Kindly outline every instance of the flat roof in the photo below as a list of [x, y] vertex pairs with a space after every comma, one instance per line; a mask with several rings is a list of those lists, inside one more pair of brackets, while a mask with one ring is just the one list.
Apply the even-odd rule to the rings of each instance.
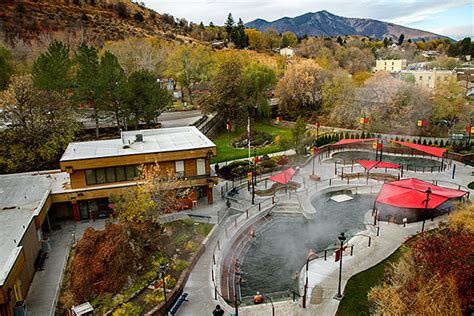
[[34, 217], [39, 214], [49, 195], [54, 180], [51, 174], [47, 173], [37, 173], [27, 173], [0, 175], [0, 278], [0, 285], [3, 284], [21, 249], [19, 244], [22, 239], [24, 234]]
[[[163, 152], [182, 151], [196, 149], [215, 147], [216, 145], [194, 126], [141, 130], [135, 131], [123, 132], [121, 139], [101, 140], [96, 141], [78, 142], [69, 144], [60, 161], [70, 161], [88, 159], [123, 156], [128, 155], [158, 153]], [[136, 134], [143, 134], [143, 141], [137, 141]]]

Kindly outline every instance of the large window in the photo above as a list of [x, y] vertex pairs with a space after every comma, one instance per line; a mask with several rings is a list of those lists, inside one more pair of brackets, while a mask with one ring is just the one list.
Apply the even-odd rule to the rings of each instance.
[[198, 159], [196, 160], [197, 166], [197, 174], [198, 176], [207, 174], [206, 173], [206, 170], [205, 159]]
[[175, 168], [176, 176], [179, 177], [184, 177], [185, 174], [184, 161], [180, 160], [182, 161], [175, 161]]
[[133, 165], [128, 166], [114, 167], [105, 168], [91, 169], [85, 170], [86, 181], [87, 185], [93, 185], [98, 184], [119, 182], [135, 180], [138, 179], [138, 171], [137, 166]]

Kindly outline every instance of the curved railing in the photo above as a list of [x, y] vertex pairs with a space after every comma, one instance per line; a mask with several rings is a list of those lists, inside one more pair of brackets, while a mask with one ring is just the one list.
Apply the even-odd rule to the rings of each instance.
[[214, 291], [214, 298], [221, 301], [226, 304], [234, 306], [237, 300], [237, 306], [241, 298], [235, 297], [231, 297], [222, 291], [220, 281], [221, 283], [221, 269], [224, 262], [223, 261], [222, 255], [233, 243], [239, 235], [239, 232], [247, 226], [250, 220], [266, 214], [277, 205], [279, 201], [278, 197], [271, 197], [256, 202], [256, 204], [245, 209], [241, 210], [241, 214], [234, 218], [219, 235], [216, 245], [213, 251], [211, 273], [211, 278]]

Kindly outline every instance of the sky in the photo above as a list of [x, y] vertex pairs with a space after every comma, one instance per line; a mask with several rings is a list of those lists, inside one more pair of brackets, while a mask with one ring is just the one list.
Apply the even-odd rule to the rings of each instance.
[[202, 22], [207, 25], [210, 21], [217, 25], [223, 25], [230, 11], [236, 21], [240, 18], [246, 23], [258, 18], [272, 21], [286, 16], [293, 17], [307, 13], [325, 10], [340, 16], [360, 18], [370, 18], [403, 25], [448, 36], [454, 39], [461, 39], [465, 37], [474, 37], [474, 0], [364, 0], [360, 1], [342, 0], [170, 0], [145, 0], [145, 4], [159, 13], [168, 13], [177, 18], [182, 18], [197, 23]]

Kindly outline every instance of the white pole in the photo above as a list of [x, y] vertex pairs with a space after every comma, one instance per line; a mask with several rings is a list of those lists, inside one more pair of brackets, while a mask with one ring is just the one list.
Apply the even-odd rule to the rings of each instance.
[[251, 165], [251, 148], [250, 131], [250, 117], [248, 117], [248, 124], [247, 128], [248, 136], [248, 155], [249, 165]]

